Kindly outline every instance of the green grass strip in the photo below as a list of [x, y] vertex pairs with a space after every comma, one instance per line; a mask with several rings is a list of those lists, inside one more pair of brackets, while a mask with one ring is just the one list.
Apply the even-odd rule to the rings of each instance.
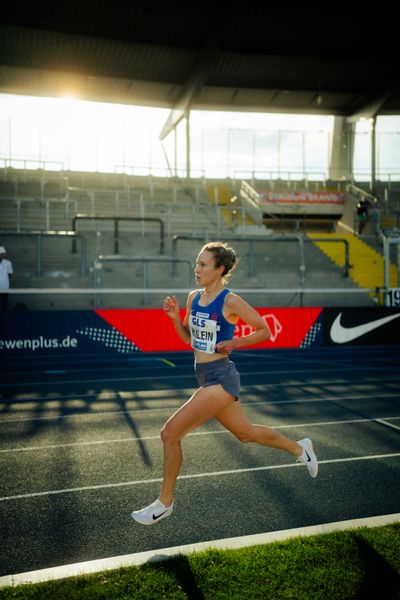
[[0, 600], [65, 600], [110, 600], [205, 599], [248, 600], [252, 599], [337, 600], [361, 599], [400, 600], [400, 523], [380, 527], [356, 529], [307, 537], [294, 538], [290, 540], [236, 550], [210, 550], [185, 556], [181, 555], [162, 561], [89, 575], [35, 584], [28, 584], [0, 589]]

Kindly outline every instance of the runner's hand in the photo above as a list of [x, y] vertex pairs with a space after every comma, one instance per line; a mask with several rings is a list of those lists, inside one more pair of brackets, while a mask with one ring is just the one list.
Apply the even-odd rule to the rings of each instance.
[[228, 355], [232, 353], [235, 348], [235, 343], [233, 339], [231, 340], [226, 340], [222, 341], [217, 344], [216, 345], [216, 352]]
[[167, 296], [164, 300], [163, 306], [163, 310], [170, 318], [174, 318], [179, 317], [179, 305], [175, 295], [171, 296]]

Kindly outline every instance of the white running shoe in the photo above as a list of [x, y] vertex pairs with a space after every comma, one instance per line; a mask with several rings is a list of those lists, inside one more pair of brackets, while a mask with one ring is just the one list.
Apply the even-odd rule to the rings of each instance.
[[144, 525], [153, 525], [157, 523], [161, 520], [171, 515], [173, 511], [173, 503], [168, 507], [161, 503], [162, 502], [158, 499], [148, 506], [140, 510], [132, 512], [131, 517], [137, 522]]
[[314, 452], [312, 443], [309, 438], [305, 438], [297, 442], [303, 447], [303, 453], [299, 456], [297, 460], [303, 463], [307, 466], [310, 476], [314, 478], [318, 475], [318, 463], [317, 458]]

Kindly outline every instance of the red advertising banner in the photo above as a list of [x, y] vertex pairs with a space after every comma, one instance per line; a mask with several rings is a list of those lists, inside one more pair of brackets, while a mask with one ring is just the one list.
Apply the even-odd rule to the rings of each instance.
[[[190, 346], [183, 343], [177, 335], [170, 320], [161, 309], [132, 309], [104, 310], [80, 311], [11, 311], [0, 315], [0, 357], [13, 355], [58, 356], [119, 354], [128, 355], [143, 352], [191, 351]], [[256, 309], [271, 329], [271, 339], [253, 347], [259, 349], [308, 348], [328, 345], [333, 346], [399, 344], [400, 312], [398, 308], [375, 307], [331, 308], [278, 308], [262, 307]], [[243, 336], [251, 332], [251, 327], [240, 321], [235, 330], [235, 336]], [[183, 308], [181, 313], [182, 319], [185, 312]]]
[[309, 204], [344, 204], [344, 193], [326, 192], [281, 192], [267, 191], [259, 194], [261, 203], [268, 203]]
[[[170, 320], [161, 309], [117, 309], [115, 310], [96, 310], [96, 314], [142, 351], [156, 352], [190, 350], [190, 347], [182, 342], [176, 333]], [[320, 317], [322, 313], [322, 308], [256, 308], [271, 330], [271, 339], [255, 346], [257, 348], [303, 348], [321, 343], [322, 335], [322, 325]], [[242, 336], [251, 333], [252, 328], [239, 320], [235, 330], [235, 336]], [[181, 309], [181, 317], [184, 318], [185, 309]]]

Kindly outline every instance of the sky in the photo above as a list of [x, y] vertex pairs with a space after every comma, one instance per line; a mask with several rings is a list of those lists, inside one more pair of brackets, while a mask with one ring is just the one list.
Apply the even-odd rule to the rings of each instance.
[[[57, 161], [66, 169], [97, 171], [123, 171], [125, 164], [138, 171], [146, 171], [152, 165], [153, 170], [167, 173], [166, 155], [171, 166], [177, 156], [178, 166], [184, 166], [186, 157], [185, 122], [180, 123], [177, 133], [177, 150], [174, 135], [168, 136], [163, 148], [159, 140], [159, 134], [169, 114], [169, 109], [89, 102], [70, 98], [48, 98], [11, 95], [0, 95], [0, 158], [39, 161]], [[207, 111], [191, 111], [190, 123], [192, 144], [191, 152], [194, 169], [210, 176], [232, 176], [238, 170], [263, 170], [324, 171], [329, 159], [329, 137], [333, 129], [333, 117], [329, 116]], [[393, 167], [400, 162], [400, 116], [378, 118], [377, 131], [385, 135], [385, 144], [389, 147], [380, 151], [381, 162], [393, 162]], [[355, 156], [365, 169], [369, 166], [368, 134], [370, 125], [368, 121], [359, 121], [357, 128], [363, 142]]]

